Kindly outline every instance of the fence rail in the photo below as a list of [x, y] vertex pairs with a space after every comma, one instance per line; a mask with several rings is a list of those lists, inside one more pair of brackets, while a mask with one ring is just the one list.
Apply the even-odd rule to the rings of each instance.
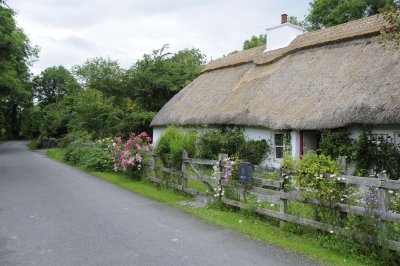
[[[162, 184], [193, 195], [209, 196], [214, 194], [218, 186], [234, 188], [241, 194], [248, 193], [267, 198], [279, 205], [279, 211], [258, 207], [252, 207], [243, 202], [227, 198], [221, 195], [219, 198], [225, 204], [239, 208], [253, 208], [256, 213], [274, 218], [279, 220], [281, 226], [288, 222], [311, 227], [323, 231], [346, 236], [348, 233], [343, 226], [327, 224], [320, 221], [297, 216], [288, 213], [288, 202], [297, 202], [309, 205], [320, 206], [330, 208], [334, 208], [340, 212], [340, 218], [345, 220], [348, 214], [359, 216], [379, 216], [380, 223], [391, 222], [400, 223], [400, 214], [389, 210], [390, 190], [400, 190], [400, 180], [388, 180], [385, 173], [378, 174], [378, 178], [352, 176], [348, 175], [341, 175], [339, 179], [337, 177], [325, 176], [325, 178], [336, 178], [344, 188], [349, 185], [353, 185], [357, 187], [373, 187], [378, 189], [378, 208], [370, 210], [363, 206], [359, 206], [342, 203], [328, 204], [314, 198], [304, 198], [305, 191], [297, 190], [286, 191], [285, 186], [289, 181], [287, 177], [289, 173], [285, 170], [271, 167], [252, 166], [254, 170], [260, 172], [274, 173], [280, 176], [278, 180], [270, 180], [254, 177], [252, 184], [237, 184], [233, 185], [228, 182], [225, 182], [222, 178], [224, 170], [223, 166], [227, 157], [226, 155], [220, 155], [218, 160], [199, 159], [189, 158], [186, 152], [184, 152], [180, 170], [172, 169], [162, 166], [158, 162], [158, 155], [153, 153], [152, 158], [150, 163], [145, 163], [144, 166], [151, 170], [151, 174], [146, 174], [145, 177], [156, 183]], [[220, 173], [220, 177], [214, 179], [204, 175], [198, 166], [215, 166], [218, 162]], [[187, 187], [189, 180], [201, 181], [208, 193]], [[391, 250], [400, 251], [400, 242], [392, 240], [387, 240], [387, 245]], [[163, 173], [177, 177], [179, 181], [175, 182], [157, 177], [157, 172]], [[373, 240], [373, 236], [358, 234], [354, 234], [353, 237], [358, 238], [362, 237]]]

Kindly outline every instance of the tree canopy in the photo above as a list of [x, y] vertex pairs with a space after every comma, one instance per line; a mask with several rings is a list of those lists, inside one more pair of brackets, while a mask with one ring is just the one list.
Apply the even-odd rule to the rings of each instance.
[[81, 88], [70, 72], [62, 66], [58, 66], [56, 67], [50, 67], [41, 72], [41, 74], [34, 77], [32, 81], [32, 90], [37, 101], [39, 103], [43, 105], [47, 105], [56, 102], [62, 98], [66, 95]]
[[332, 26], [348, 22], [354, 20], [373, 15], [378, 14], [381, 8], [389, 6], [394, 6], [396, 1], [394, 0], [315, 0], [310, 3], [310, 12], [306, 19], [309, 30], [314, 30]]
[[123, 85], [124, 71], [120, 66], [118, 61], [107, 58], [97, 57], [92, 59], [88, 59], [83, 65], [77, 65], [73, 67], [73, 73], [82, 86], [87, 89], [95, 89], [101, 91], [104, 95], [109, 96], [113, 96], [118, 98], [126, 96]]
[[178, 92], [182, 89], [198, 76], [205, 63], [205, 56], [197, 49], [185, 49], [173, 54], [167, 52], [168, 46], [164, 45], [161, 49], [155, 50], [150, 54], [145, 54], [142, 59], [137, 61], [127, 72], [127, 84], [131, 98], [144, 109], [148, 111], [157, 111]]
[[30, 76], [29, 69], [29, 64], [37, 55], [38, 49], [31, 46], [29, 40], [22, 30], [16, 26], [14, 11], [5, 4], [5, 1], [0, 1], [0, 128], [4, 128], [9, 136], [16, 136], [19, 134], [20, 118], [20, 113], [24, 106], [31, 103], [32, 94], [29, 89], [29, 81]]
[[258, 36], [253, 35], [250, 39], [246, 40], [243, 44], [243, 50], [245, 50], [260, 46], [261, 45], [266, 44], [266, 36], [265, 34], [261, 34]]

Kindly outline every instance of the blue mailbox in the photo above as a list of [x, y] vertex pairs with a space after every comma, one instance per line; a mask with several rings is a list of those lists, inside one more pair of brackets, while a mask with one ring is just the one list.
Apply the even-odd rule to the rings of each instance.
[[239, 166], [239, 181], [243, 183], [252, 183], [253, 181], [253, 169], [252, 164], [248, 163], [240, 163]]

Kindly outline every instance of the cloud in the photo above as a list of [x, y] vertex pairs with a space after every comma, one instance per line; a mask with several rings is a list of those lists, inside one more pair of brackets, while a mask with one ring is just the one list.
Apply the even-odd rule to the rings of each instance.
[[264, 33], [265, 28], [280, 23], [280, 13], [287, 13], [303, 19], [307, 12], [309, 0], [245, 0], [208, 0], [198, 1], [176, 0], [115, 0], [111, 2], [104, 0], [34, 0], [21, 0], [8, 3], [18, 12], [17, 19], [18, 25], [23, 28], [30, 38], [32, 43], [41, 46], [40, 58], [32, 70], [36, 73], [53, 65], [63, 65], [67, 67], [77, 64], [82, 64], [86, 59], [98, 56], [107, 56], [120, 61], [123, 67], [128, 67], [145, 54], [160, 48], [163, 44], [170, 43], [171, 53], [186, 48], [198, 48], [210, 58], [216, 58], [235, 50], [240, 50], [244, 41], [252, 36]]

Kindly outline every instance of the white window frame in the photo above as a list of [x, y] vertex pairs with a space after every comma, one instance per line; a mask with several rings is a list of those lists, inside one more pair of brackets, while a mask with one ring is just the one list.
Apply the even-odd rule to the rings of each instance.
[[[285, 133], [283, 132], [282, 132], [277, 131], [273, 132], [273, 140], [274, 158], [277, 160], [282, 160], [284, 159], [285, 143]], [[276, 135], [282, 135], [282, 145], [277, 145], [276, 142]], [[281, 151], [282, 157], [277, 157], [277, 148], [282, 148], [282, 153]]]

